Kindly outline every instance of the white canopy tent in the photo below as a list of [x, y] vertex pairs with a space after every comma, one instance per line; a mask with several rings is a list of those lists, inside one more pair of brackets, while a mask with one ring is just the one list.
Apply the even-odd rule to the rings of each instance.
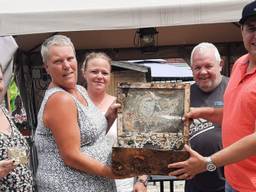
[[55, 32], [79, 31], [98, 30], [129, 29], [133, 29], [145, 27], [154, 27], [175, 26], [201, 24], [237, 22], [241, 14], [242, 7], [252, 0], [163, 0], [77, 0], [26, 0], [0, 0], [0, 36]]
[[[4, 86], [4, 91], [5, 93], [11, 80], [13, 74], [12, 72], [14, 55], [18, 47], [14, 39], [10, 36], [6, 36], [4, 37], [0, 37], [0, 65], [2, 66], [3, 72], [3, 77], [5, 88]], [[1, 93], [0, 97], [0, 101], [2, 99], [1, 96], [3, 96]]]

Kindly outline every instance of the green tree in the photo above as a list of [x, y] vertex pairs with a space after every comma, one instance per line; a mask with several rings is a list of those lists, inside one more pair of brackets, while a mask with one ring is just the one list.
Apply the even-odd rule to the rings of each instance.
[[15, 108], [15, 98], [18, 97], [16, 96], [20, 94], [19, 90], [14, 80], [14, 78], [13, 78], [8, 88], [8, 93], [10, 100], [10, 104], [11, 110], [12, 112]]

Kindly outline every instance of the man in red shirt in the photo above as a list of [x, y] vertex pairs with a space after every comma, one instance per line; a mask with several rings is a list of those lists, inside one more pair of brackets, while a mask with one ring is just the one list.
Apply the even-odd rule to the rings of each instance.
[[214, 171], [216, 167], [225, 166], [225, 176], [227, 181], [226, 186], [226, 192], [232, 192], [236, 191], [243, 192], [249, 192], [256, 191], [256, 106], [256, 0], [243, 7], [242, 17], [239, 22], [241, 25], [241, 31], [245, 48], [247, 49], [248, 53], [237, 60], [232, 70], [232, 74], [225, 92], [224, 99], [224, 108], [222, 109], [211, 108], [209, 107], [193, 109], [185, 116], [188, 118], [203, 118], [213, 122], [222, 123], [222, 137], [224, 149], [208, 157], [204, 157], [186, 146], [185, 147], [190, 153], [190, 158], [183, 162], [174, 163], [169, 165], [169, 168], [175, 168], [175, 171], [170, 172], [170, 175], [176, 176], [180, 179], [188, 179], [201, 172], [208, 171]]

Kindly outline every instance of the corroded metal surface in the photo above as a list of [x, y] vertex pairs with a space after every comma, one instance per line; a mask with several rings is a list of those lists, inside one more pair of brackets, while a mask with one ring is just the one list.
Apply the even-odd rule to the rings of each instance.
[[113, 147], [112, 160], [113, 171], [118, 175], [124, 175], [129, 176], [145, 174], [158, 175], [165, 175], [169, 173], [168, 164], [173, 162], [182, 161], [189, 157], [189, 153], [183, 150], [184, 144], [188, 144], [188, 132], [189, 122], [181, 120], [185, 113], [189, 111], [190, 101], [190, 84], [174, 83], [121, 83], [118, 88], [118, 102], [121, 103], [121, 107], [118, 112], [117, 127], [118, 125], [118, 136], [116, 145]]
[[189, 156], [189, 153], [185, 151], [167, 151], [159, 150], [145, 149], [127, 148], [113, 147], [112, 160], [112, 166], [113, 170], [116, 175], [126, 176], [143, 175], [141, 174], [154, 175], [167, 175], [172, 169], [168, 169], [168, 164], [174, 162], [186, 160]]
[[121, 102], [122, 107], [118, 112], [118, 146], [121, 147], [147, 148], [169, 150], [178, 150], [182, 149], [184, 144], [187, 143], [187, 134], [188, 122], [184, 122], [182, 118], [189, 109], [189, 84], [173, 83], [134, 83], [132, 84], [124, 83], [119, 85], [118, 94], [118, 102]]

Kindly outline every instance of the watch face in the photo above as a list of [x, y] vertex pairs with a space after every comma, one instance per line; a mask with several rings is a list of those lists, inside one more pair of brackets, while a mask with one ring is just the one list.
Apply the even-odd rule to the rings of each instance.
[[211, 172], [215, 171], [216, 170], [216, 166], [211, 162], [210, 161], [207, 165], [207, 170]]

